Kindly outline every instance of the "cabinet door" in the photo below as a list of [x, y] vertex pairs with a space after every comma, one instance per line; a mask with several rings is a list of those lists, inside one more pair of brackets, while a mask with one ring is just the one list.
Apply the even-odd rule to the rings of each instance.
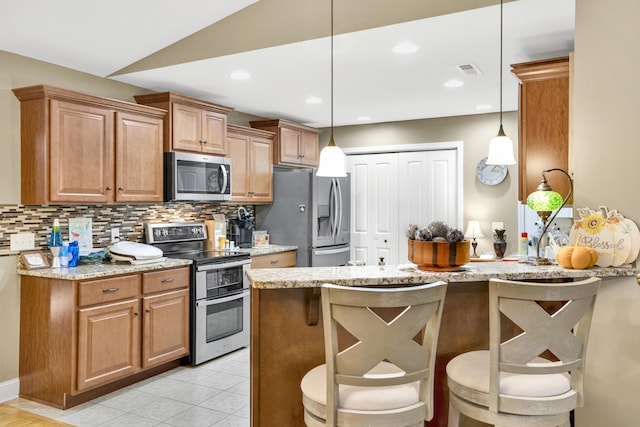
[[301, 156], [300, 160], [301, 164], [312, 167], [318, 167], [319, 162], [318, 145], [318, 135], [314, 133], [301, 132], [300, 139], [300, 150]]
[[139, 300], [136, 298], [115, 303], [80, 309], [78, 316], [78, 350], [77, 389], [82, 390], [110, 382], [116, 379], [127, 376], [140, 370], [140, 337]]
[[163, 198], [163, 120], [130, 113], [118, 113], [116, 115], [116, 190], [115, 194], [117, 202], [161, 202]]
[[226, 127], [227, 121], [226, 115], [204, 110], [202, 112], [202, 150], [204, 153], [225, 156], [228, 154], [227, 139]]
[[51, 202], [74, 202], [103, 203], [113, 200], [114, 171], [113, 132], [113, 113], [109, 109], [56, 100], [50, 100], [50, 153], [49, 198]]
[[231, 160], [232, 168], [231, 180], [232, 184], [232, 201], [236, 201], [240, 202], [249, 201], [249, 188], [251, 177], [249, 158], [249, 142], [250, 138], [248, 135], [234, 134], [229, 133], [228, 140], [229, 156]]
[[296, 165], [300, 165], [300, 131], [285, 128], [281, 128], [279, 136], [279, 158], [277, 159], [277, 163]]
[[255, 203], [271, 203], [273, 200], [273, 186], [272, 182], [273, 178], [272, 162], [273, 156], [272, 152], [273, 148], [272, 140], [258, 137], [253, 137], [250, 142], [249, 159], [249, 170], [252, 172], [249, 174], [250, 184], [250, 192], [251, 200]]
[[175, 103], [172, 104], [173, 136], [173, 141], [172, 150], [183, 150], [201, 152], [201, 117], [202, 109]]
[[151, 296], [144, 296], [143, 301], [144, 318], [143, 325], [142, 365], [145, 369], [189, 354], [189, 289], [180, 290]]

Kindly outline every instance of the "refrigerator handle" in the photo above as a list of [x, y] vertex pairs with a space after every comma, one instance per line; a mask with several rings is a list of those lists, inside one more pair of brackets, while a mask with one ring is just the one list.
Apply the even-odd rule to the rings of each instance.
[[337, 235], [338, 230], [337, 228], [338, 222], [338, 218], [337, 214], [339, 210], [339, 204], [337, 181], [334, 177], [331, 180], [331, 191], [333, 200], [332, 207], [331, 217], [332, 221], [332, 231], [331, 235], [334, 240]]
[[335, 179], [337, 190], [337, 202], [338, 200], [337, 209], [338, 214], [337, 219], [337, 225], [335, 233], [335, 237], [337, 237], [341, 233], [342, 221], [343, 212], [342, 199], [341, 182], [337, 179]]

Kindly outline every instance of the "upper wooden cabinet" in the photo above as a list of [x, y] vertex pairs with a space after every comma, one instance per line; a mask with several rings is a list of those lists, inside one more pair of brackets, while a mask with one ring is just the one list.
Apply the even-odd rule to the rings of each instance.
[[285, 120], [280, 119], [278, 120], [270, 120], [250, 121], [251, 127], [270, 131], [275, 133], [273, 164], [277, 166], [318, 167], [319, 158], [318, 143], [318, 130], [314, 128]]
[[97, 204], [102, 203], [161, 202], [163, 193], [162, 182], [163, 147], [162, 124], [165, 111], [131, 103], [86, 95], [44, 85], [40, 85], [12, 90], [21, 103], [21, 203], [27, 204], [84, 203]]
[[228, 155], [226, 132], [227, 132], [227, 114], [233, 109], [217, 105], [186, 96], [170, 92], [134, 95], [136, 102], [168, 111], [164, 126], [165, 151], [185, 151], [224, 156]]
[[232, 164], [232, 197], [231, 202], [259, 204], [260, 203], [271, 203], [273, 199], [273, 169], [273, 149], [274, 133], [272, 132], [232, 125], [228, 125], [227, 133], [229, 148], [229, 154]]
[[[569, 101], [570, 75], [569, 57], [558, 58], [511, 65], [513, 74], [520, 80], [519, 96], [519, 200], [524, 204], [529, 194], [535, 191], [542, 178], [542, 171], [554, 168], [560, 168], [568, 172], [569, 144]], [[568, 193], [570, 184], [563, 173], [550, 173], [546, 175], [550, 186], [564, 197]]]

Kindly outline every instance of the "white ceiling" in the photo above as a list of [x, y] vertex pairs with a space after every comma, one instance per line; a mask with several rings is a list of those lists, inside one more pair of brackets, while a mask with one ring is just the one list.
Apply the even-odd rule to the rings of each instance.
[[[285, 118], [318, 127], [330, 126], [330, 41], [327, 37], [120, 75], [113, 73], [246, 7], [258, 0], [113, 0], [101, 3], [82, 0], [12, 0], [3, 3], [0, 18], [0, 49], [96, 75], [110, 78], [155, 91], [174, 91], [208, 100], [242, 112], [268, 118]], [[500, 9], [499, 5], [334, 36], [334, 122], [335, 126], [474, 114], [499, 111]], [[517, 80], [510, 74], [509, 64], [566, 55], [573, 50], [575, 0], [519, 0], [504, 4], [503, 51], [503, 111], [517, 110]], [[396, 55], [390, 49], [400, 41], [410, 41], [419, 46], [418, 52], [408, 55]], [[482, 73], [476, 76], [463, 75], [455, 66], [472, 62]], [[235, 81], [228, 74], [240, 69], [252, 74], [251, 80]], [[460, 88], [445, 88], [442, 83], [454, 78], [466, 83]], [[323, 103], [311, 105], [304, 102], [310, 95], [321, 98]], [[476, 110], [478, 104], [491, 104], [489, 111]], [[355, 119], [363, 115], [371, 117], [370, 122], [360, 122]]]

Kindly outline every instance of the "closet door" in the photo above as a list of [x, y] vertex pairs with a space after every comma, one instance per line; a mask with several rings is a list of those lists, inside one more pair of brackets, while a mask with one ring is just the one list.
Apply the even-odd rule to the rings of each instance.
[[347, 156], [347, 167], [351, 175], [351, 260], [365, 261], [367, 265], [376, 265], [380, 257], [384, 257], [386, 264], [397, 264], [397, 228], [398, 218], [397, 214], [398, 198], [398, 158], [396, 153], [389, 154], [371, 154]]
[[459, 188], [457, 149], [443, 150], [372, 154], [356, 154], [347, 156], [347, 168], [351, 175], [351, 216], [352, 220], [351, 243], [351, 260], [365, 261], [366, 265], [376, 265], [380, 257], [384, 257], [385, 263], [391, 265], [408, 263], [406, 228], [412, 223], [426, 227], [431, 221], [440, 220], [447, 222], [451, 227], [460, 227], [461, 208], [461, 197]]
[[398, 256], [399, 264], [408, 262], [407, 238], [405, 232], [409, 224], [415, 224], [419, 226], [426, 226], [433, 221], [444, 221], [452, 227], [462, 227], [458, 223], [461, 209], [459, 199], [456, 150], [439, 150], [431, 151], [399, 153], [398, 165], [399, 177], [398, 229], [397, 233], [399, 237]]

